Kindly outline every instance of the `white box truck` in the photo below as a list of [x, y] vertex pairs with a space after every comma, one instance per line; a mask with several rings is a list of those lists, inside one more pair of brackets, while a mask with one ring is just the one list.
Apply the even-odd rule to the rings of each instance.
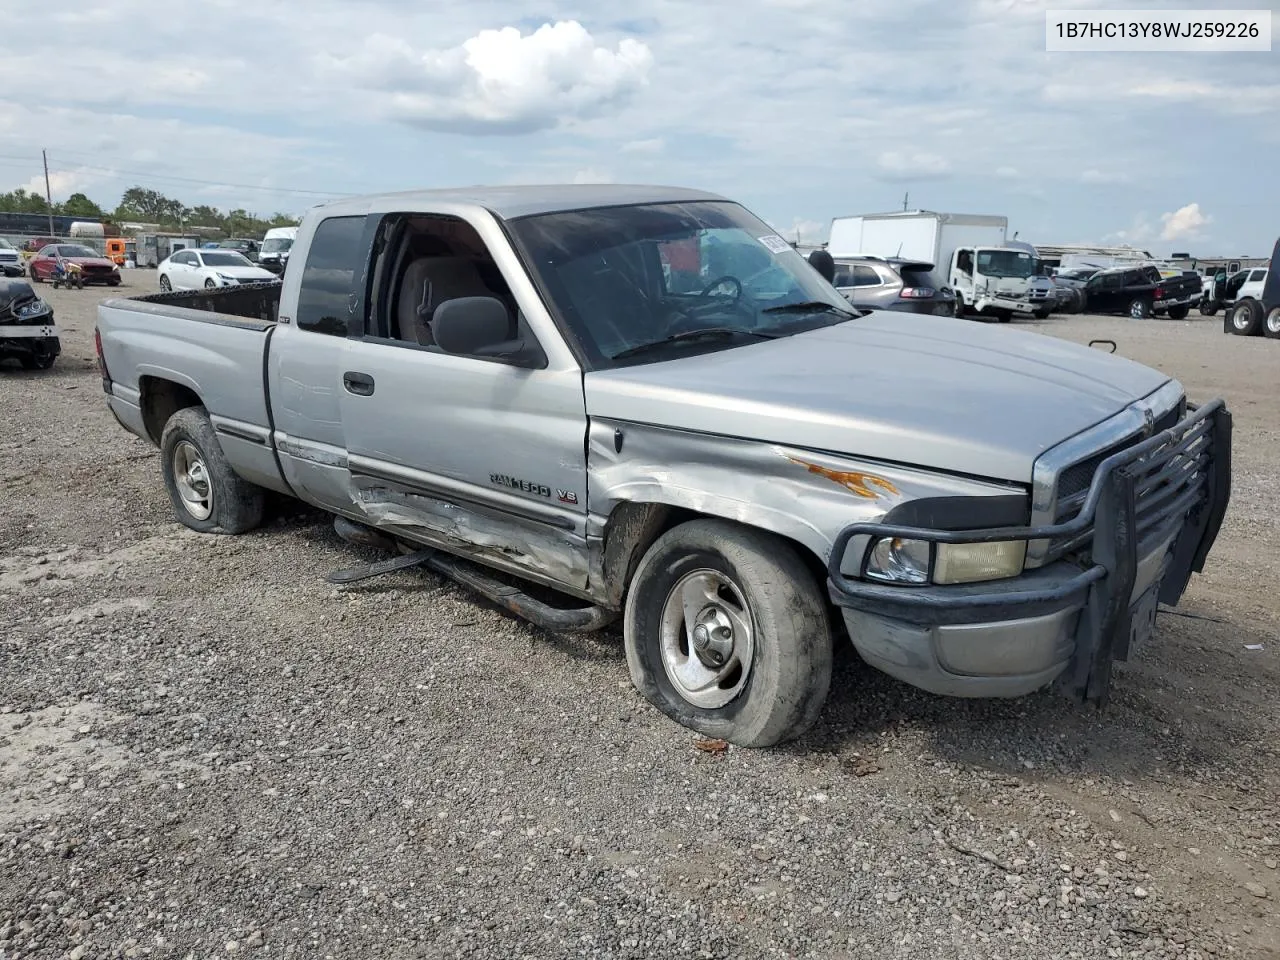
[[1007, 240], [1008, 219], [1002, 216], [940, 213], [918, 210], [833, 218], [827, 249], [835, 260], [864, 256], [918, 261], [933, 264], [932, 278], [937, 286], [950, 288], [955, 293], [958, 315], [973, 312], [1006, 321], [1017, 313], [1046, 317], [1057, 301], [1051, 280], [1037, 275], [1037, 260], [1022, 244], [1010, 245]]

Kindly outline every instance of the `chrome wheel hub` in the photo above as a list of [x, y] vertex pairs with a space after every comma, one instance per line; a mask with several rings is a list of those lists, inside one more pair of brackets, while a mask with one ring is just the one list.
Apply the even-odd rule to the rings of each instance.
[[198, 520], [206, 520], [212, 514], [212, 492], [207, 470], [199, 450], [189, 441], [184, 440], [175, 445], [173, 453], [173, 472], [177, 489], [184, 507], [191, 516]]
[[674, 585], [664, 604], [660, 625], [662, 661], [666, 675], [680, 696], [692, 705], [705, 709], [714, 709], [728, 704], [741, 692], [749, 679], [754, 653], [753, 621], [741, 590], [731, 579], [718, 571], [703, 569], [687, 574]]

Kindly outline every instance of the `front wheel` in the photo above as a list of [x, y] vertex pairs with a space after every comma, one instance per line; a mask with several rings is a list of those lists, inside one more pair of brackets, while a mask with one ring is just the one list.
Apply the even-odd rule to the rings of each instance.
[[955, 298], [954, 307], [954, 316], [958, 319], [963, 319], [966, 315], [966, 307], [962, 296], [957, 294]]
[[1202, 301], [1199, 307], [1199, 311], [1202, 316], [1209, 317], [1216, 315], [1217, 311], [1217, 302], [1205, 300], [1207, 301]]
[[1266, 337], [1274, 339], [1280, 338], [1280, 305], [1271, 309], [1266, 316], [1263, 327], [1263, 332]]
[[1150, 302], [1142, 298], [1136, 298], [1130, 302], [1128, 313], [1132, 319], [1145, 319], [1151, 316], [1151, 306]]
[[204, 281], [204, 288], [208, 290], [214, 289], [217, 287], [217, 283], [211, 278]]
[[167, 293], [172, 292], [172, 287], [170, 279], [167, 275], [161, 275], [159, 279], [159, 287], [162, 293]]
[[208, 415], [203, 407], [188, 407], [174, 413], [165, 425], [161, 440], [161, 459], [164, 481], [178, 521], [199, 532], [244, 533], [261, 525], [265, 502], [265, 490], [237, 475], [225, 456]]
[[1262, 325], [1262, 312], [1258, 303], [1251, 299], [1245, 299], [1234, 304], [1229, 312], [1228, 319], [1232, 332], [1242, 336], [1252, 336], [1258, 333]]
[[1047, 319], [1050, 315], [1050, 310], [1040, 310], [1034, 312], [1033, 315], [1037, 320], [1042, 320]]
[[645, 554], [631, 583], [625, 609], [624, 638], [631, 679], [641, 694], [671, 719], [695, 731], [746, 747], [767, 747], [798, 737], [812, 726], [820, 712], [830, 686], [833, 653], [830, 625], [816, 579], [791, 546], [773, 535], [720, 520], [697, 520], [680, 525], [660, 537]]

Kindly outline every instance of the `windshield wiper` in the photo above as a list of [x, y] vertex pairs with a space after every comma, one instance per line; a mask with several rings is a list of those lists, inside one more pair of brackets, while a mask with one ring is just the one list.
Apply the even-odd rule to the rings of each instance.
[[654, 349], [675, 343], [700, 339], [726, 339], [737, 336], [746, 336], [769, 340], [777, 339], [778, 335], [739, 328], [727, 327], [711, 327], [700, 329], [680, 332], [660, 340], [642, 344], [625, 349], [611, 356], [611, 360], [625, 359]]
[[765, 314], [789, 312], [812, 312], [821, 311], [839, 314], [846, 314], [851, 317], [859, 316], [851, 309], [843, 309], [826, 301], [818, 301], [814, 300], [791, 303], [765, 308], [760, 312]]

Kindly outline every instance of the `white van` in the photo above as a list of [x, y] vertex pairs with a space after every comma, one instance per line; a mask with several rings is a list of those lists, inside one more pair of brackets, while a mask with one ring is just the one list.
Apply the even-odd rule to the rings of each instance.
[[259, 251], [258, 265], [278, 275], [283, 273], [288, 260], [290, 251], [297, 235], [297, 226], [273, 228], [266, 232]]

